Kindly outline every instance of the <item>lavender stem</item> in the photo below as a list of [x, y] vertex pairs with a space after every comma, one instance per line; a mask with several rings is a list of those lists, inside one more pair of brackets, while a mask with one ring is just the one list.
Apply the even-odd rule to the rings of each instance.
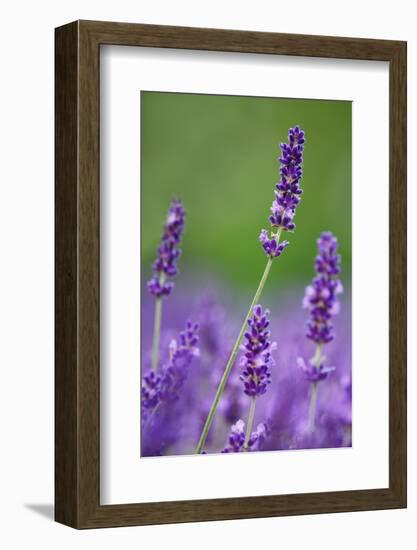
[[[162, 297], [160, 296], [155, 298], [155, 307], [154, 330], [153, 338], [152, 357], [152, 369], [156, 370], [158, 366], [159, 352], [160, 331], [161, 327], [162, 313]], [[164, 284], [164, 273], [161, 273], [159, 279], [159, 283], [162, 287]]]
[[[258, 303], [269, 274], [273, 260], [273, 257], [269, 257], [263, 274], [257, 290], [244, 320], [237, 339], [235, 343], [216, 392], [211, 408], [208, 415], [199, 440], [195, 453], [200, 454], [204, 447], [208, 433], [212, 424], [217, 407], [221, 396], [224, 390], [233, 365], [246, 329], [248, 320], [253, 310], [254, 306]], [[281, 228], [279, 228], [275, 237], [278, 245], [281, 232]]]
[[308, 431], [309, 433], [313, 433], [315, 430], [315, 414], [317, 398], [318, 384], [318, 382], [313, 382], [311, 385], [311, 393], [309, 410]]
[[[311, 391], [309, 411], [308, 428], [308, 433], [313, 433], [315, 430], [315, 418], [317, 398], [318, 388], [318, 381], [316, 381], [311, 383]], [[322, 345], [317, 343], [316, 351], [312, 361], [317, 369], [320, 369], [322, 359], [321, 355], [321, 351]]]
[[161, 400], [155, 407], [152, 411], [149, 416], [146, 420], [145, 422], [145, 426], [150, 424], [154, 416], [160, 408], [161, 406]]
[[243, 449], [244, 451], [248, 451], [248, 445], [250, 437], [252, 430], [254, 419], [255, 410], [256, 402], [256, 397], [252, 395], [251, 401], [248, 419], [246, 429], [244, 445]]

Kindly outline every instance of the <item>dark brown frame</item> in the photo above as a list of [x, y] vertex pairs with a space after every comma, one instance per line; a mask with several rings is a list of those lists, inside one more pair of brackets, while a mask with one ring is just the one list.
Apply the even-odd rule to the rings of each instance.
[[[397, 508], [406, 508], [406, 42], [360, 39], [101, 22], [77, 21], [56, 29], [56, 166], [56, 404], [55, 521], [77, 528], [90, 528], [277, 516]], [[390, 95], [390, 207], [389, 382], [389, 488], [319, 493], [117, 505], [100, 505], [99, 494], [99, 364], [99, 54], [102, 44], [109, 44], [331, 58], [389, 61]]]

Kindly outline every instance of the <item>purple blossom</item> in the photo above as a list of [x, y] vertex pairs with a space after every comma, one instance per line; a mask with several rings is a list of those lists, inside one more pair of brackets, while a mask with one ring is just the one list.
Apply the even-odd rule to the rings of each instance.
[[323, 232], [317, 242], [318, 250], [319, 254], [316, 256], [315, 263], [316, 272], [324, 277], [328, 279], [339, 274], [340, 272], [340, 267], [341, 257], [337, 253], [338, 244], [336, 239], [331, 232]]
[[340, 272], [340, 263], [341, 259], [337, 252], [337, 239], [333, 236], [331, 232], [323, 232], [317, 241], [318, 251], [319, 253], [315, 260], [316, 277], [313, 279], [312, 284], [306, 287], [303, 303], [303, 307], [309, 311], [311, 317], [308, 323], [308, 331], [306, 336], [318, 344], [325, 344], [334, 339], [333, 331], [334, 331], [332, 319], [335, 314], [339, 313], [340, 307], [340, 303], [337, 297], [343, 291], [343, 287], [337, 276]]
[[267, 424], [262, 423], [257, 426], [256, 431], [251, 434], [249, 438], [248, 445], [248, 449], [252, 451], [257, 451], [262, 450], [263, 443], [269, 434], [269, 429]]
[[289, 245], [289, 241], [284, 241], [278, 244], [276, 238], [270, 239], [266, 230], [262, 229], [259, 239], [262, 244], [263, 248], [267, 255], [271, 258], [279, 257], [282, 253], [285, 248]]
[[189, 367], [193, 358], [199, 356], [198, 339], [197, 335], [199, 326], [187, 320], [185, 330], [180, 333], [178, 341], [173, 339], [169, 346], [169, 359], [167, 364], [162, 367], [161, 375], [152, 370], [143, 375], [142, 380], [141, 404], [142, 408], [142, 421], [145, 422], [153, 411], [163, 402], [174, 402], [178, 400], [185, 381], [187, 379]]
[[275, 198], [271, 210], [270, 222], [273, 227], [280, 227], [284, 230], [289, 231], [293, 231], [295, 227], [293, 220], [296, 208], [300, 202], [302, 191], [299, 184], [302, 177], [302, 173], [303, 151], [305, 139], [305, 135], [299, 126], [289, 129], [288, 136], [288, 143], [280, 143], [281, 155], [279, 159], [280, 165], [280, 180], [276, 185]]
[[182, 387], [188, 375], [188, 370], [193, 357], [198, 357], [200, 353], [198, 346], [198, 335], [199, 325], [187, 321], [185, 330], [180, 333], [179, 341], [172, 340], [169, 347], [169, 361], [167, 366], [163, 368], [163, 375], [161, 381], [160, 390], [161, 400], [166, 401], [175, 401], [179, 399]]
[[288, 136], [290, 144], [290, 145], [294, 146], [295, 145], [303, 145], [305, 142], [305, 135], [304, 133], [299, 126], [297, 126], [293, 128], [290, 128]]
[[230, 434], [228, 438], [228, 443], [222, 451], [222, 453], [239, 452], [241, 451], [244, 445], [245, 437], [245, 424], [243, 420], [239, 419], [231, 428]]
[[295, 215], [296, 209], [301, 200], [302, 189], [300, 187], [300, 181], [302, 177], [302, 172], [303, 152], [305, 140], [305, 134], [298, 125], [289, 129], [288, 136], [288, 143], [280, 143], [281, 155], [279, 158], [280, 166], [280, 181], [276, 184], [275, 195], [275, 199], [272, 204], [269, 219], [272, 228], [270, 237], [264, 228], [261, 233], [260, 238], [264, 251], [271, 259], [280, 256], [284, 248], [288, 245], [287, 241], [278, 245], [279, 235], [281, 231], [294, 231], [296, 226], [293, 220]]
[[177, 273], [177, 269], [176, 262], [181, 253], [179, 247], [185, 223], [185, 212], [180, 200], [175, 199], [171, 202], [163, 232], [160, 245], [157, 251], [157, 257], [152, 267], [154, 276], [148, 283], [149, 292], [156, 297], [168, 296], [171, 292], [174, 286], [174, 282], [164, 280], [168, 277], [174, 277]]
[[[245, 439], [245, 422], [240, 418], [234, 425], [232, 425], [227, 444], [222, 451], [222, 453], [235, 453], [240, 452], [243, 450]], [[254, 432], [250, 435], [247, 447], [248, 451], [256, 451], [261, 450], [262, 445], [268, 434], [268, 429], [267, 424], [261, 423]]]
[[280, 165], [280, 181], [276, 184], [275, 199], [272, 205], [271, 210], [270, 222], [273, 227], [280, 227], [286, 231], [292, 231], [296, 228], [293, 220], [296, 209], [301, 200], [302, 190], [299, 185], [302, 175], [303, 150], [305, 141], [305, 135], [299, 126], [289, 129], [288, 136], [288, 143], [280, 143], [281, 155], [279, 159]]
[[141, 398], [142, 416], [142, 422], [146, 421], [151, 413], [156, 407], [160, 403], [160, 398], [161, 376], [154, 371], [155, 370], [151, 370], [142, 376], [142, 382]]
[[330, 373], [334, 371], [336, 367], [327, 367], [322, 363], [317, 367], [313, 361], [311, 360], [306, 364], [303, 358], [299, 357], [298, 359], [298, 363], [305, 375], [307, 380], [310, 382], [318, 382], [325, 379], [328, 375]]
[[270, 366], [274, 364], [271, 352], [275, 347], [275, 343], [271, 343], [270, 339], [269, 322], [268, 318], [269, 314], [268, 310], [263, 311], [262, 305], [256, 305], [253, 310], [252, 317], [247, 321], [248, 329], [244, 336], [246, 340], [241, 349], [245, 352], [243, 357], [241, 363], [244, 368], [240, 377], [244, 385], [244, 392], [248, 395], [253, 397], [261, 395], [265, 393], [271, 381], [271, 377]]

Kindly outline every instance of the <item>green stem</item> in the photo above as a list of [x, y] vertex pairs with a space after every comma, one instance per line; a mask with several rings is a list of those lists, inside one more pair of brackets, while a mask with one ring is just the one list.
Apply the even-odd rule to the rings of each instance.
[[[317, 399], [318, 387], [318, 382], [313, 382], [311, 385], [311, 391], [309, 411], [308, 426], [308, 432], [312, 434], [315, 430], [315, 416]], [[314, 356], [312, 360], [316, 368], [319, 368], [321, 363], [321, 348], [322, 348], [321, 344], [317, 344], [316, 351]]]
[[[273, 260], [269, 257], [262, 277], [249, 309], [244, 320], [237, 339], [235, 343], [225, 369], [218, 387], [210, 410], [204, 426], [195, 452], [197, 454], [201, 453], [204, 447], [206, 439], [214, 418], [217, 407], [233, 365], [241, 342], [247, 327], [247, 322], [252, 312], [254, 307], [258, 302], [269, 274]], [[279, 242], [279, 233], [276, 237]]]
[[[157, 297], [155, 301], [155, 306], [154, 329], [153, 339], [152, 356], [152, 369], [156, 370], [158, 366], [159, 350], [160, 331], [161, 327], [162, 311], [162, 297]], [[160, 284], [163, 285], [165, 277], [164, 278], [164, 273], [161, 273], [159, 280]]]
[[314, 364], [317, 369], [320, 367], [322, 358], [322, 345], [320, 342], [318, 345], [317, 343], [315, 354], [312, 360]]
[[318, 382], [312, 382], [311, 387], [311, 393], [309, 410], [308, 431], [309, 433], [313, 433], [315, 429], [315, 414], [317, 398], [318, 384]]
[[243, 449], [244, 451], [248, 451], [248, 446], [249, 440], [252, 430], [254, 419], [256, 401], [256, 397], [254, 395], [251, 399], [251, 401], [248, 419], [246, 429], [244, 445]]
[[161, 405], [161, 402], [159, 402], [152, 411], [149, 416], [145, 422], [145, 426], [150, 424], [152, 419], [159, 409]]

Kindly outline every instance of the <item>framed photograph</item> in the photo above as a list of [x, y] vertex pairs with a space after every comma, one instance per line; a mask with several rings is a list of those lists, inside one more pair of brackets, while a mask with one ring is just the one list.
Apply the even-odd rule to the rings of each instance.
[[85, 21], [76, 21], [56, 30], [56, 520], [77, 529], [398, 508], [406, 507], [406, 42]]

